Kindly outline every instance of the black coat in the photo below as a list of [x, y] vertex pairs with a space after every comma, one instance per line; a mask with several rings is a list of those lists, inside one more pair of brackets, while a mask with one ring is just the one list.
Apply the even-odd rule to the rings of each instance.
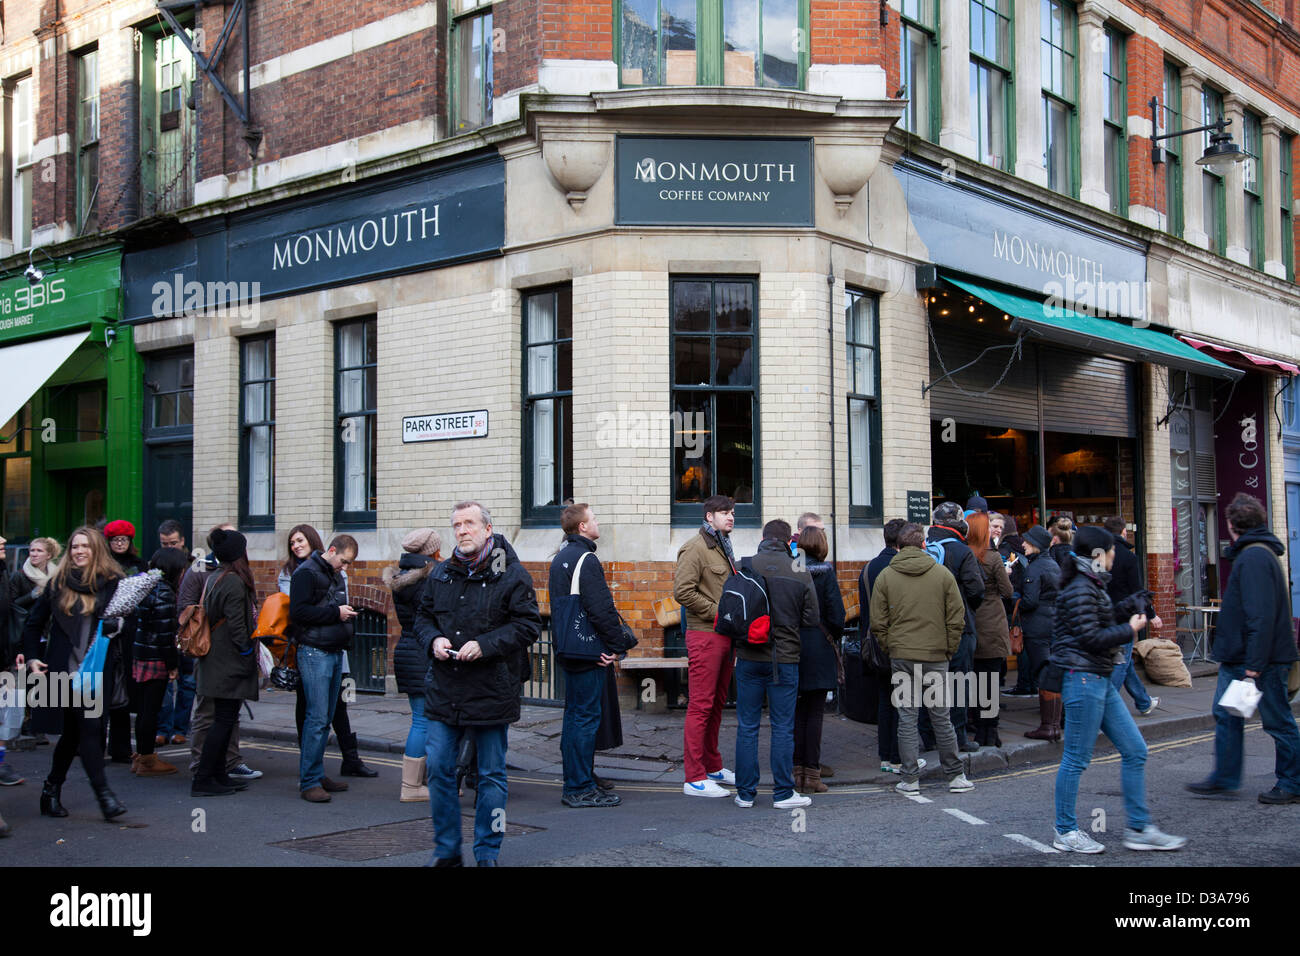
[[[592, 553], [582, 564], [579, 586], [581, 604], [593, 629], [608, 653], [622, 653], [626, 651], [622, 635], [621, 622], [601, 564], [594, 554], [597, 543], [578, 534], [566, 535], [566, 543], [552, 560], [549, 571], [548, 586], [552, 602], [570, 593], [573, 569], [584, 553]], [[591, 670], [600, 664], [588, 659], [573, 659], [557, 654], [557, 660], [566, 670], [577, 673]]]
[[[51, 676], [70, 672], [73, 647], [81, 645], [81, 626], [83, 618], [78, 614], [65, 614], [58, 606], [63, 590], [50, 583], [32, 607], [23, 630], [24, 657], [29, 661], [36, 659], [47, 665]], [[85, 648], [87, 653], [94, 638], [97, 624], [103, 609], [113, 597], [119, 579], [97, 579], [92, 587], [81, 585], [80, 569], [70, 568], [64, 586], [82, 593], [93, 593], [95, 598], [94, 608], [91, 614], [91, 626]], [[60, 707], [32, 707], [31, 727], [34, 733], [63, 734], [63, 711]], [[105, 666], [104, 701], [111, 701], [113, 696], [113, 667]], [[42, 646], [48, 628], [48, 641]]]
[[766, 540], [760, 543], [757, 554], [750, 559], [752, 569], [764, 578], [768, 595], [771, 626], [769, 641], [771, 647], [755, 647], [744, 643], [736, 645], [736, 658], [753, 662], [798, 663], [802, 654], [801, 629], [817, 627], [820, 617], [817, 595], [811, 575], [806, 571], [794, 571], [792, 555], [784, 543]]
[[346, 583], [341, 574], [327, 563], [318, 551], [314, 551], [293, 573], [290, 586], [290, 635], [300, 644], [329, 652], [345, 651], [350, 645], [355, 631], [353, 621], [342, 621], [339, 615], [339, 608], [347, 603]]
[[[19, 577], [26, 579], [20, 570], [13, 573], [8, 580], [1, 582], [0, 591], [0, 669], [7, 669], [12, 666], [17, 654], [21, 651], [21, 632], [18, 628], [16, 619], [11, 622], [11, 590], [13, 579]], [[0, 571], [4, 568], [0, 563]]]
[[169, 671], [178, 668], [179, 653], [175, 645], [178, 629], [176, 601], [175, 593], [165, 580], [160, 580], [150, 592], [143, 597], [135, 612], [136, 622], [134, 637], [133, 659], [137, 661], [163, 661]]
[[1227, 557], [1233, 562], [1224, 594], [1212, 644], [1213, 657], [1221, 663], [1244, 664], [1247, 670], [1262, 672], [1269, 664], [1290, 662], [1297, 660], [1297, 650], [1293, 635], [1287, 584], [1277, 557], [1284, 553], [1284, 545], [1265, 528], [1257, 528], [1242, 534], [1228, 551]]
[[973, 552], [958, 533], [946, 527], [936, 525], [931, 527], [927, 535], [926, 541], [949, 541], [944, 546], [944, 566], [952, 573], [958, 584], [966, 609], [966, 623], [963, 632], [963, 639], [968, 635], [974, 636], [976, 631], [974, 613], [984, 599], [985, 593], [984, 575]]
[[1142, 582], [1139, 563], [1132, 546], [1124, 539], [1115, 537], [1115, 556], [1110, 573], [1110, 582], [1106, 588], [1112, 604], [1116, 605], [1142, 589]]
[[[415, 618], [415, 634], [430, 663], [426, 676], [426, 718], [455, 726], [492, 726], [511, 723], [519, 719], [521, 685], [528, 675], [528, 648], [540, 635], [541, 620], [532, 579], [502, 535], [494, 535], [487, 547], [504, 551], [504, 565], [491, 559], [472, 574], [453, 557], [442, 562], [426, 579]], [[478, 643], [483, 656], [473, 661], [437, 660], [431, 647], [438, 637], [445, 637], [456, 650], [472, 640]]]
[[820, 615], [819, 627], [800, 627], [801, 653], [799, 663], [799, 691], [830, 691], [838, 687], [838, 659], [835, 651], [843, 634], [845, 619], [845, 610], [833, 565], [825, 562], [807, 563], [807, 569], [812, 576]]
[[196, 694], [204, 697], [247, 700], [258, 700], [259, 675], [255, 644], [252, 635], [256, 628], [257, 609], [255, 595], [236, 574], [218, 571], [209, 586], [204, 606], [211, 631], [211, 647], [207, 655], [197, 659], [195, 669]]
[[1062, 587], [1057, 597], [1050, 659], [1052, 663], [1066, 669], [1084, 671], [1109, 676], [1115, 665], [1117, 648], [1133, 640], [1133, 633], [1127, 622], [1117, 623], [1113, 607], [1106, 590], [1109, 575], [1079, 568], [1077, 563], [1073, 575]]
[[425, 691], [425, 675], [428, 665], [428, 657], [416, 638], [414, 627], [416, 612], [426, 578], [434, 563], [432, 557], [420, 554], [404, 553], [400, 556], [396, 575], [392, 577], [390, 584], [394, 609], [401, 629], [401, 635], [394, 649], [394, 672], [399, 693], [424, 696]]
[[1026, 640], [1049, 642], [1053, 634], [1054, 614], [1059, 590], [1060, 568], [1048, 553], [1041, 552], [1035, 555], [1023, 557], [1019, 563], [1025, 565], [1019, 608], [1020, 622]]

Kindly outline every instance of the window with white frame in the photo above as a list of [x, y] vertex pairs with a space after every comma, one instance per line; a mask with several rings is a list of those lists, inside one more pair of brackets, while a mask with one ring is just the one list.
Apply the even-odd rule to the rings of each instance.
[[493, 6], [491, 0], [451, 0], [452, 15], [451, 28], [452, 118], [451, 129], [457, 134], [492, 124], [494, 87], [493, 83], [494, 49]]

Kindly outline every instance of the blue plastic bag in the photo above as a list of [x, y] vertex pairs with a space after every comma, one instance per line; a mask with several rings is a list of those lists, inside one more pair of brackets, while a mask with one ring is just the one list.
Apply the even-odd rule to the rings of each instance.
[[70, 685], [74, 694], [78, 694], [84, 703], [98, 698], [104, 687], [103, 674], [107, 658], [110, 640], [103, 635], [103, 621], [97, 624], [96, 635], [79, 669], [71, 675]]

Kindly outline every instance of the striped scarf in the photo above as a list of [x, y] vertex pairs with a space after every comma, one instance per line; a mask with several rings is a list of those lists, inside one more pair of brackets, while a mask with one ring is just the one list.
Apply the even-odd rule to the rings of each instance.
[[721, 534], [706, 521], [702, 525], [702, 532], [714, 538], [720, 545], [730, 565], [734, 571], [736, 564], [732, 544], [729, 535]]
[[471, 576], [486, 566], [495, 550], [493, 546], [495, 542], [495, 536], [488, 539], [476, 555], [465, 555], [458, 546], [453, 549], [451, 560], [455, 562], [466, 569], [467, 575]]

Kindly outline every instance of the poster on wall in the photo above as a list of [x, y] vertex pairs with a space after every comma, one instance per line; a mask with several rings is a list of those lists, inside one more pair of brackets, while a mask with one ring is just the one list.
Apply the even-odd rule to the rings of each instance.
[[[1268, 421], [1265, 410], [1266, 382], [1270, 380], [1262, 374], [1249, 373], [1233, 386], [1222, 386], [1219, 395], [1228, 390], [1226, 404], [1219, 406], [1216, 400], [1216, 419], [1214, 443], [1216, 481], [1219, 505], [1217, 509], [1219, 540], [1224, 547], [1231, 544], [1226, 518], [1227, 508], [1237, 494], [1243, 492], [1261, 500], [1267, 509], [1270, 504], [1267, 456], [1266, 451]], [[1219, 588], [1225, 587], [1230, 570], [1230, 563], [1225, 561]]]

